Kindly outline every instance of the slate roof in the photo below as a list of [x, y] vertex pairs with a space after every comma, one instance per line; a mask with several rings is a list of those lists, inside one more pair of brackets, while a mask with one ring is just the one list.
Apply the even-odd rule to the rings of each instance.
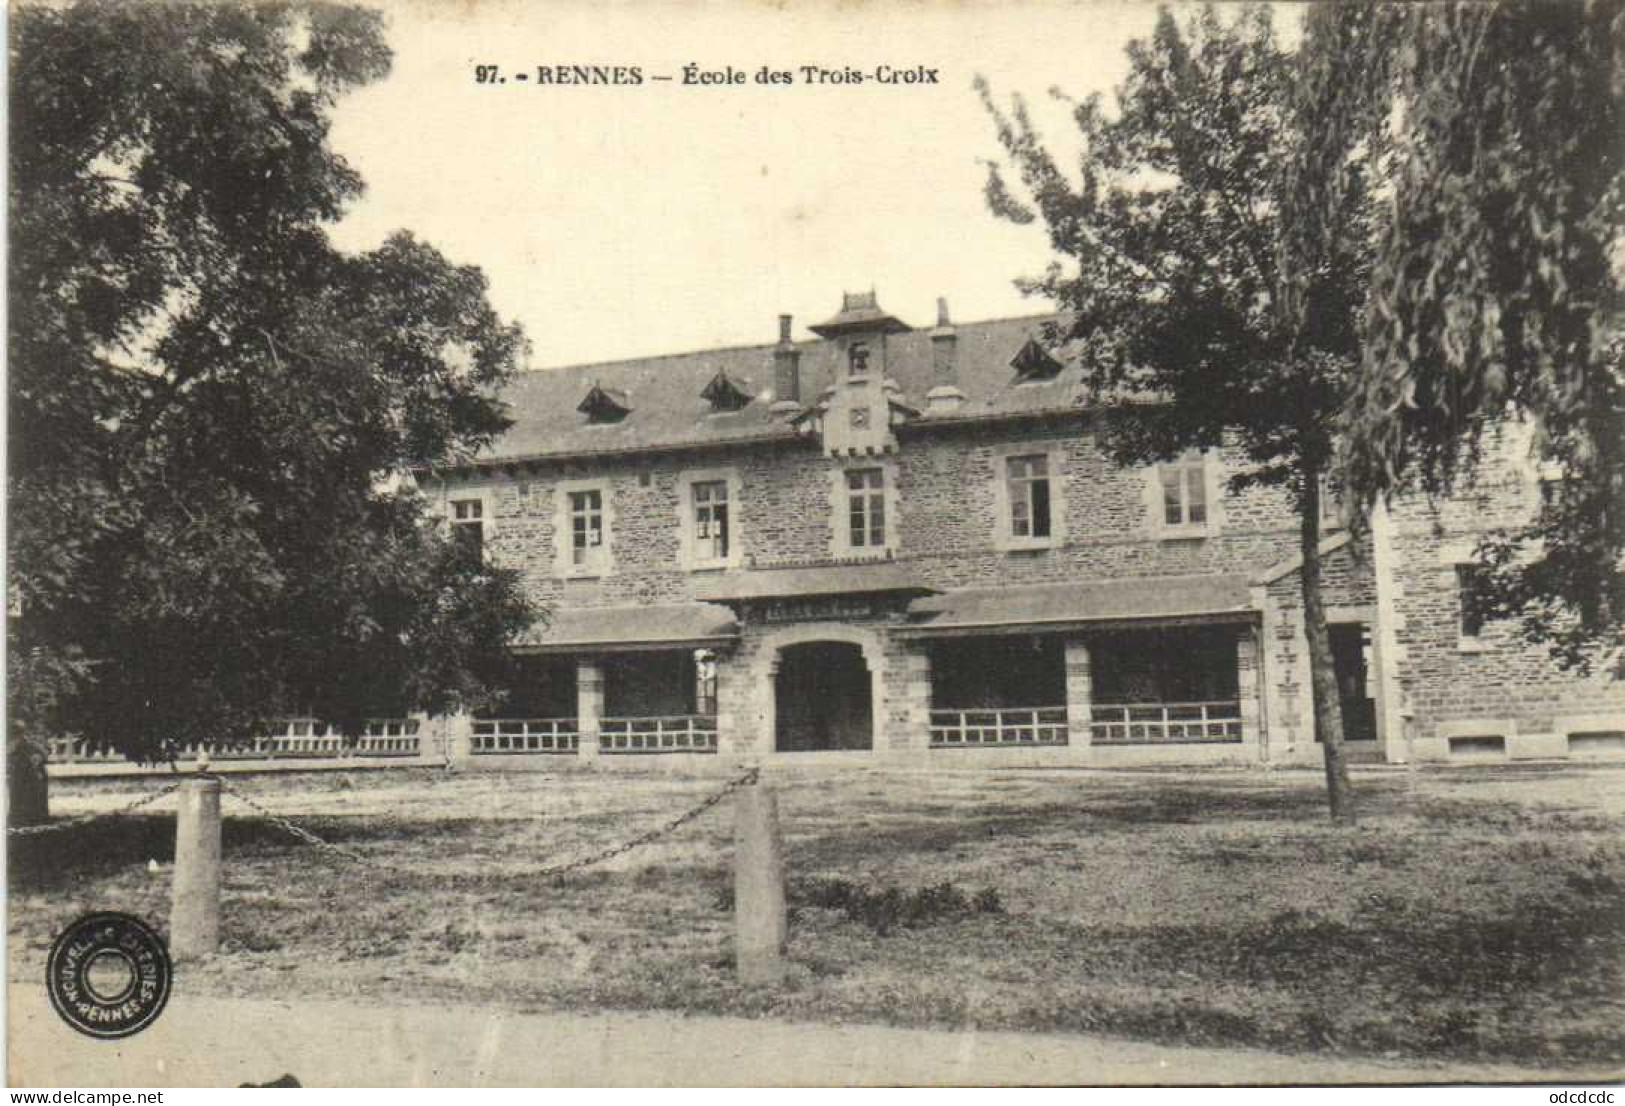
[[923, 636], [973, 631], [994, 632], [1004, 629], [1060, 628], [1091, 623], [1165, 620], [1250, 614], [1249, 577], [1243, 573], [1196, 576], [1141, 578], [961, 590], [919, 599], [910, 604], [908, 631]]
[[580, 650], [585, 648], [612, 649], [667, 648], [727, 643], [736, 639], [738, 630], [735, 616], [726, 608], [706, 603], [592, 608], [555, 607], [550, 624], [538, 627], [516, 647], [516, 652], [527, 653]]
[[[478, 459], [489, 461], [588, 455], [796, 437], [783, 415], [773, 417], [774, 344], [754, 345], [520, 373], [503, 392], [514, 426]], [[1043, 326], [1052, 315], [955, 324], [958, 383], [967, 401], [949, 416], [927, 410], [927, 394], [934, 383], [931, 329], [922, 328], [886, 336], [888, 375], [900, 385], [903, 402], [921, 411], [920, 424], [972, 418], [1076, 410], [1082, 398], [1081, 367], [1061, 350], [1049, 350], [1068, 364], [1054, 379], [1022, 382], [1010, 361], [1030, 338], [1042, 340]], [[801, 404], [810, 406], [834, 380], [839, 361], [834, 341], [800, 341]], [[632, 412], [618, 422], [593, 424], [576, 409], [594, 384], [623, 395]], [[721, 371], [754, 396], [751, 402], [738, 412], [715, 412], [701, 393]]]

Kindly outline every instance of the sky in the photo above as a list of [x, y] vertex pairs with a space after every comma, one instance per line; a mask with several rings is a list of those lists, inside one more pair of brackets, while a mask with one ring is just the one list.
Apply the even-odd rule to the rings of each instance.
[[[336, 230], [341, 247], [365, 250], [401, 227], [487, 274], [498, 313], [522, 323], [532, 343], [531, 368], [774, 341], [780, 313], [794, 316], [796, 337], [839, 309], [842, 291], [876, 290], [883, 306], [912, 326], [932, 325], [938, 296], [947, 298], [955, 322], [1036, 313], [1049, 305], [1018, 294], [1013, 279], [1040, 272], [1050, 259], [1044, 230], [996, 220], [984, 202], [985, 160], [999, 154], [990, 119], [971, 85], [981, 73], [999, 95], [1026, 93], [1042, 130], [1063, 150], [1075, 150], [1067, 106], [1047, 96], [1054, 85], [1075, 96], [1111, 91], [1126, 75], [1125, 43], [1150, 33], [1157, 9], [1140, 3], [854, 3], [784, 6], [756, 3], [523, 4], [497, 0], [385, 2], [394, 60], [391, 76], [340, 101], [331, 141], [365, 178], [369, 190]], [[635, 86], [538, 85], [538, 66], [638, 66], [645, 82]], [[809, 82], [802, 66], [867, 74], [935, 70], [935, 84]], [[684, 85], [689, 64], [709, 74], [737, 70], [746, 84]], [[793, 84], [758, 84], [754, 76], [763, 67], [792, 73]], [[478, 82], [477, 66], [495, 66], [506, 83]]]

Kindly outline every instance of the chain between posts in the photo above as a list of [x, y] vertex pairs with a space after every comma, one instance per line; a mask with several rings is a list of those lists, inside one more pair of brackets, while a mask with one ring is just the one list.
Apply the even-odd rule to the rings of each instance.
[[[735, 791], [760, 779], [760, 768], [752, 768], [671, 821], [615, 845], [570, 861], [533, 870], [527, 875], [557, 878], [617, 857], [674, 832], [721, 802]], [[353, 850], [326, 840], [289, 819], [273, 812], [219, 776], [205, 777], [219, 779], [224, 791], [285, 832], [320, 851], [376, 871], [420, 872], [419, 867], [392, 863], [368, 857]]]
[[113, 811], [91, 813], [42, 824], [7, 828], [8, 835], [20, 837], [41, 835], [65, 830], [103, 818], [127, 815], [179, 790], [183, 781], [178, 781], [169, 784], [154, 792], [144, 795], [123, 807]]

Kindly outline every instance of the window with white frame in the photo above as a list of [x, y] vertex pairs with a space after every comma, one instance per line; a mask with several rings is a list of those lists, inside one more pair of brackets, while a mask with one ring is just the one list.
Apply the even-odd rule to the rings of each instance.
[[473, 564], [483, 563], [484, 531], [484, 507], [483, 500], [476, 498], [450, 501], [452, 537], [454, 541]]
[[1207, 527], [1209, 518], [1206, 461], [1202, 454], [1186, 454], [1176, 461], [1158, 466], [1158, 476], [1161, 493], [1161, 521], [1165, 529], [1201, 530]]
[[885, 472], [882, 468], [849, 469], [845, 475], [847, 495], [848, 534], [850, 547], [854, 550], [882, 549], [886, 544]]
[[1009, 505], [1009, 524], [1011, 538], [1019, 540], [1045, 540], [1052, 537], [1051, 493], [1049, 459], [1045, 454], [1011, 456], [1006, 459], [1006, 477]]
[[731, 530], [728, 482], [724, 480], [695, 481], [691, 486], [693, 510], [693, 535], [695, 560], [701, 562], [726, 561], [730, 555]]
[[603, 504], [603, 492], [599, 489], [584, 489], [568, 492], [568, 513], [570, 533], [570, 553], [572, 566], [579, 568], [593, 567], [601, 564], [604, 552], [605, 524]]

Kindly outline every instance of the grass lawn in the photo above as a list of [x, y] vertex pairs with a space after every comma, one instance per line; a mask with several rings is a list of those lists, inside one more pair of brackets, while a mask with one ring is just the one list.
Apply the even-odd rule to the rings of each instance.
[[[1178, 1043], [1596, 1066], [1625, 1057], [1625, 767], [1598, 765], [1359, 771], [1355, 779], [1365, 808], [1358, 830], [1327, 825], [1316, 773], [802, 770], [777, 780], [792, 885], [791, 980], [779, 991], [740, 988], [730, 972], [729, 861], [733, 818], [726, 804], [659, 843], [562, 881], [536, 877], [535, 869], [659, 824], [715, 788], [718, 782], [657, 774], [560, 772], [451, 775], [422, 770], [259, 776], [233, 781], [260, 801], [356, 851], [411, 865], [382, 875], [321, 854], [227, 798], [224, 955], [180, 969], [176, 986], [204, 993], [490, 1003], [521, 1009], [666, 1009], [835, 1021], [1100, 1033]], [[88, 909], [116, 909], [167, 920], [173, 799], [149, 812], [12, 843], [9, 971], [13, 980], [37, 982], [52, 934]], [[52, 801], [59, 815], [114, 807], [153, 781], [56, 782]], [[905, 902], [894, 892], [955, 885]]]

